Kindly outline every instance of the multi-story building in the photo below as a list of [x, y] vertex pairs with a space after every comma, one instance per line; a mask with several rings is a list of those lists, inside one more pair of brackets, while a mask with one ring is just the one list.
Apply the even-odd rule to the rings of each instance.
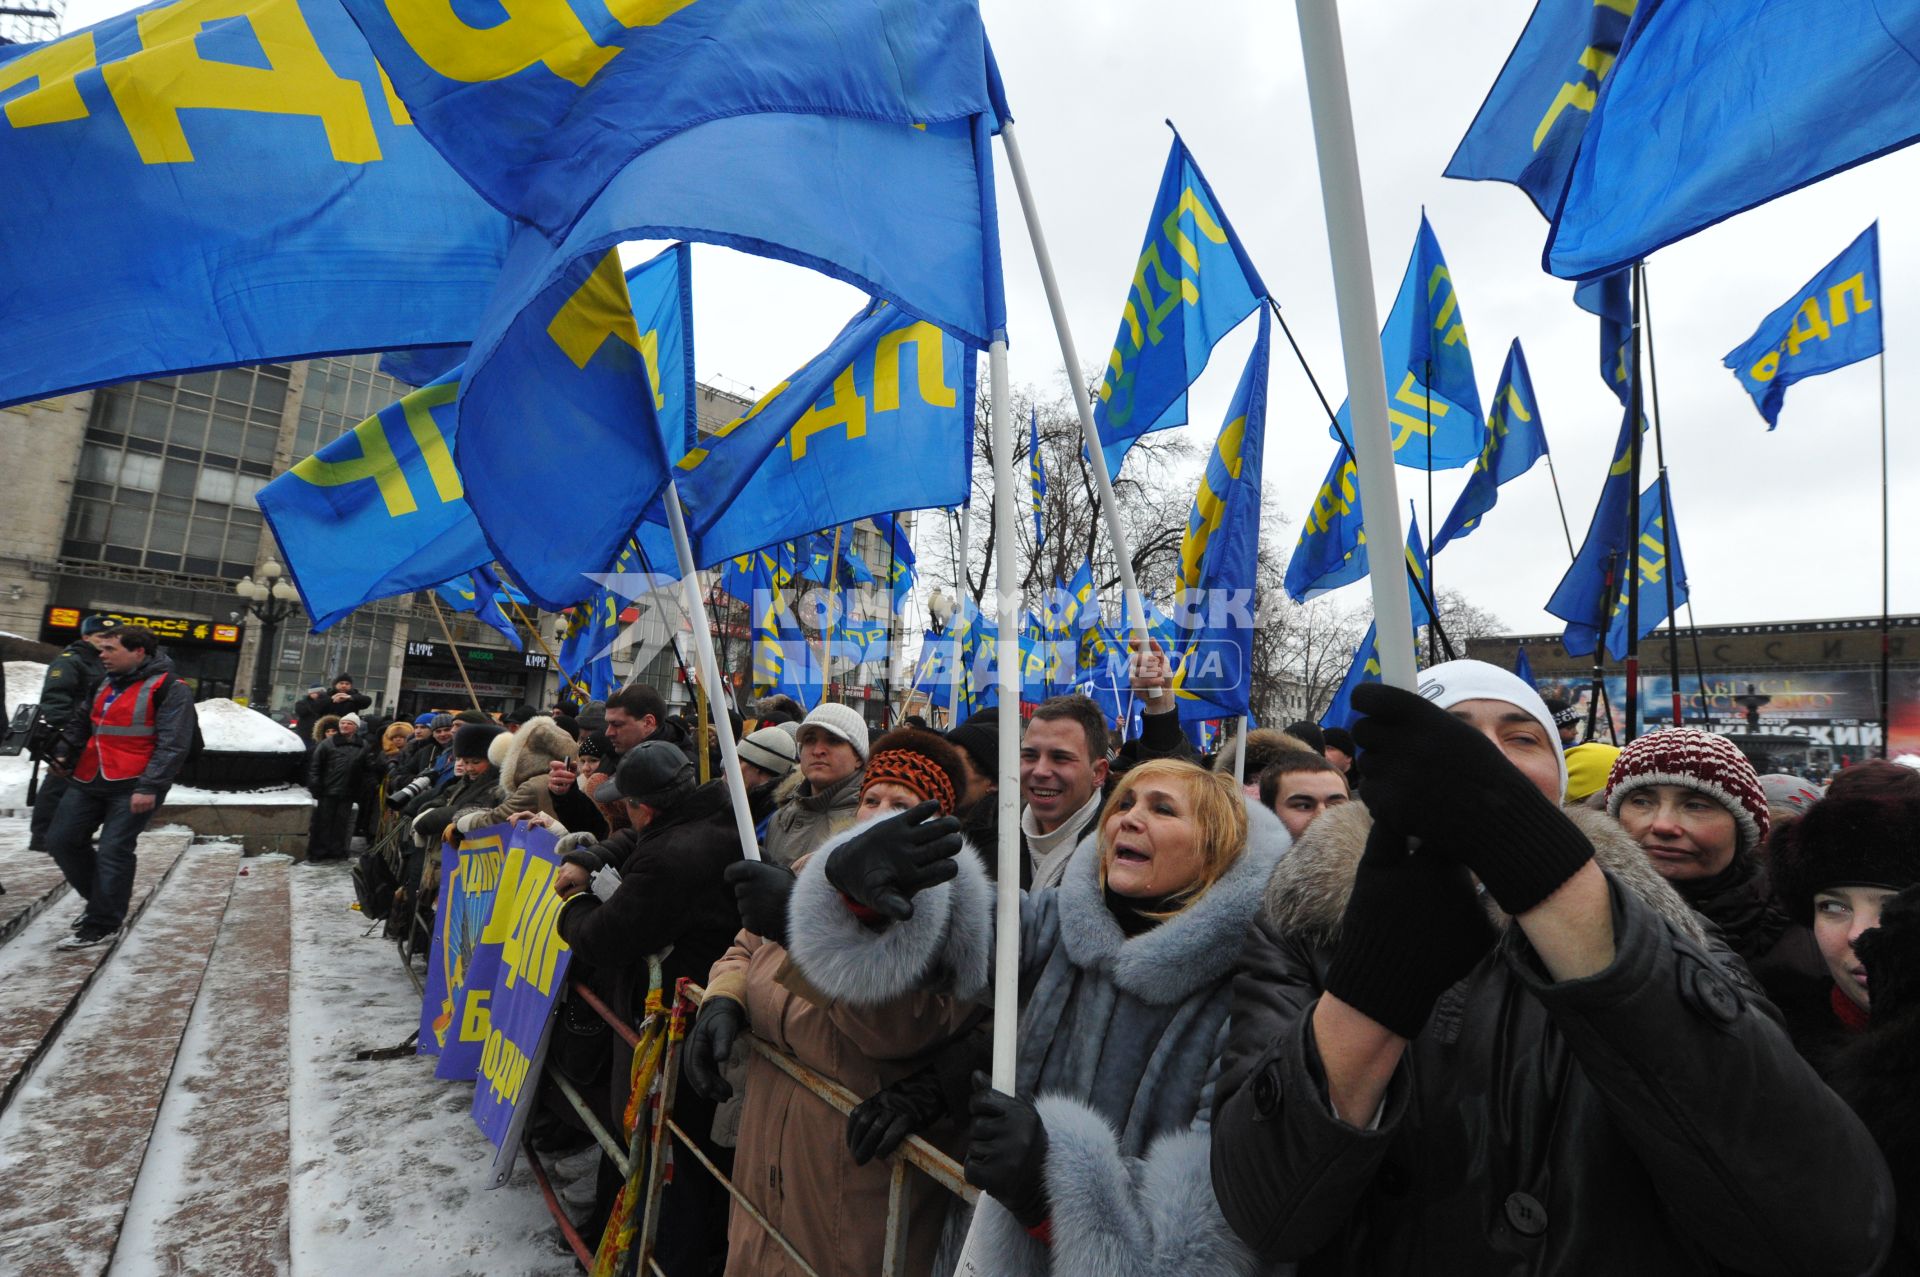
[[[298, 607], [277, 628], [271, 652], [259, 653], [265, 634], [233, 587], [279, 554], [254, 501], [268, 481], [408, 391], [378, 370], [378, 355], [361, 355], [147, 379], [0, 410], [0, 470], [10, 489], [0, 508], [0, 629], [61, 644], [72, 639], [84, 614], [103, 610], [146, 622], [163, 636], [181, 674], [203, 696], [250, 697], [282, 715], [307, 688], [349, 673], [384, 714], [466, 704], [468, 682], [487, 710], [547, 702], [558, 689], [554, 617], [536, 618], [544, 639], [517, 653], [464, 613], [440, 616], [409, 595], [368, 605], [316, 635]], [[648, 654], [639, 677], [686, 701], [678, 654], [665, 632], [682, 621], [673, 609], [629, 609], [633, 628], [614, 652], [615, 670], [626, 677], [634, 652]], [[696, 394], [699, 429], [709, 434], [751, 407], [749, 399], [703, 385]], [[730, 668], [748, 668], [748, 629], [743, 608], [716, 617]], [[863, 524], [854, 547], [877, 573], [886, 570], [885, 545]], [[545, 500], [541, 517], [565, 520], [564, 495]], [[849, 682], [871, 683], [882, 667], [862, 667]]]

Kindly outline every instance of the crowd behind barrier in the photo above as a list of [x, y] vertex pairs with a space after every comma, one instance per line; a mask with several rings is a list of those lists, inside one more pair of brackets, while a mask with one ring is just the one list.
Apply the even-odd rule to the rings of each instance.
[[[1420, 1272], [1442, 1253], [1455, 1271], [1919, 1272], [1920, 1123], [1910, 1119], [1920, 1035], [1920, 772], [1878, 761], [1847, 768], [1829, 785], [1758, 775], [1727, 740], [1693, 728], [1655, 732], [1600, 760], [1525, 683], [1493, 667], [1462, 660], [1426, 670], [1420, 694], [1364, 687], [1353, 732], [1254, 731], [1236, 784], [1232, 753], [1199, 757], [1168, 702], [1156, 699], [1122, 740], [1083, 697], [1058, 697], [1034, 709], [1020, 747], [1020, 1030], [1014, 1091], [989, 1086], [998, 711], [940, 733], [912, 723], [877, 736], [851, 708], [764, 700], [734, 726], [761, 860], [743, 859], [719, 754], [645, 686], [498, 725], [438, 715], [352, 748], [377, 790], [372, 844], [354, 865], [362, 906], [413, 957], [430, 950], [442, 894], [438, 851], [504, 827], [552, 835], [551, 923], [572, 957], [518, 1138], [583, 1269], [671, 1274], [1122, 1273]], [[599, 1146], [593, 1206], [570, 1213], [549, 1184], [552, 1160]], [[315, 749], [315, 783], [354, 792], [324, 750], [339, 724]], [[1164, 672], [1143, 659], [1143, 700]]]

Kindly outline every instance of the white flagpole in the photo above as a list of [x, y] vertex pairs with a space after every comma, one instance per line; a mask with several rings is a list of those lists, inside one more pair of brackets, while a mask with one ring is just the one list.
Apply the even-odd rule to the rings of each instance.
[[1399, 549], [1406, 539], [1398, 516], [1397, 488], [1386, 410], [1387, 394], [1379, 341], [1379, 328], [1337, 0], [1296, 0], [1352, 416], [1354, 446], [1368, 545], [1393, 552], [1370, 554], [1370, 578], [1376, 622], [1376, 644], [1385, 683], [1410, 689], [1417, 685], [1410, 603]]
[[1010, 418], [1006, 340], [1002, 335], [989, 348], [992, 440], [995, 492], [994, 502], [997, 611], [1000, 637], [995, 672], [999, 694], [998, 823], [992, 1082], [995, 1088], [1010, 1095], [1015, 1091], [1020, 905], [1020, 828], [1018, 759], [1020, 754], [1019, 587], [1012, 426]]
[[1245, 782], [1245, 762], [1249, 717], [1240, 716], [1235, 748], [1235, 764], [1234, 773], [1236, 786], [1243, 786]]
[[[676, 487], [669, 482], [664, 503], [675, 548], [696, 647], [699, 677], [707, 690], [725, 686], [717, 661], [708, 616], [698, 582], [698, 575]], [[756, 861], [761, 859], [730, 720], [723, 703], [710, 715], [721, 749], [722, 769], [730, 796], [743, 858]], [[707, 744], [700, 740], [695, 747], [704, 750]]]
[[1084, 443], [1093, 466], [1099, 501], [1118, 566], [1129, 627], [1140, 637], [1144, 649], [1149, 638], [1145, 613], [1132, 564], [1127, 539], [1120, 519], [1079, 358], [1069, 325], [1012, 122], [1004, 122], [1001, 131], [1001, 139], [1023, 213], [1081, 423]]

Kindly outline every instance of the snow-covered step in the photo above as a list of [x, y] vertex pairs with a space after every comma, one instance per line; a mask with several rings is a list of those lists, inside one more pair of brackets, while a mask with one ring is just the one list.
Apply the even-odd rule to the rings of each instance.
[[21, 850], [0, 850], [0, 885], [4, 885], [6, 893], [0, 896], [0, 944], [11, 938], [44, 909], [65, 894], [67, 889], [64, 877], [52, 858], [44, 853]]
[[[73, 903], [43, 910], [0, 948], [0, 1110], [4, 1110], [21, 1083], [53, 1040], [113, 950], [109, 945], [74, 951], [58, 949], [80, 907], [77, 897], [67, 897]], [[191, 841], [191, 831], [162, 829], [143, 834], [138, 843], [136, 874], [129, 909], [129, 923], [135, 920]]]
[[[151, 905], [114, 950], [64, 1029], [0, 1118], [0, 1272], [52, 1277], [103, 1274], [113, 1252], [228, 901], [241, 859], [237, 846], [215, 845], [179, 851], [179, 864], [152, 898]], [[27, 929], [58, 918], [58, 910]]]
[[110, 1270], [112, 1277], [142, 1277], [186, 1273], [241, 1277], [277, 1275], [289, 1272], [289, 1109], [288, 1002], [291, 925], [287, 861], [250, 858], [239, 871], [147, 1150]]

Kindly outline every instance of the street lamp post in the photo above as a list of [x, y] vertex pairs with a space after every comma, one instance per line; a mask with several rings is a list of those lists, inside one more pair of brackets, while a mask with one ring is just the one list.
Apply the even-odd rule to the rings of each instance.
[[269, 713], [271, 706], [260, 706], [260, 696], [265, 695], [270, 701], [269, 653], [275, 650], [278, 626], [298, 607], [299, 593], [283, 575], [282, 565], [270, 557], [258, 568], [258, 579], [248, 575], [234, 586], [234, 592], [244, 600], [246, 611], [261, 623], [261, 631], [249, 692], [249, 703]]

